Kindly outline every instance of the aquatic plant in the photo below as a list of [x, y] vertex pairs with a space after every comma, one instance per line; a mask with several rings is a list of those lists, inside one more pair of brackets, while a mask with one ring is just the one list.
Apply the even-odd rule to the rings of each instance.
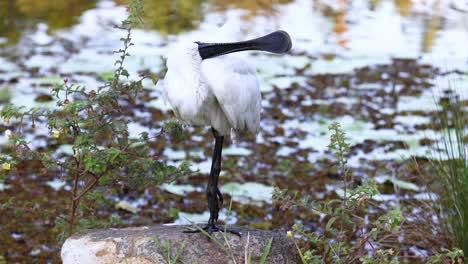
[[[143, 88], [142, 80], [152, 77], [142, 75], [135, 81], [122, 80], [129, 77], [129, 73], [125, 68], [126, 57], [130, 56], [128, 51], [133, 44], [131, 37], [132, 29], [141, 23], [140, 15], [143, 11], [142, 0], [132, 0], [127, 9], [129, 16], [116, 28], [126, 32], [125, 37], [121, 38], [123, 48], [115, 52], [119, 57], [115, 63], [116, 67], [113, 75], [105, 85], [94, 89], [71, 83], [67, 78], [62, 83], [54, 87], [51, 91], [52, 96], [56, 99], [58, 108], [53, 109], [27, 108], [23, 106], [7, 105], [1, 109], [0, 116], [7, 122], [15, 122], [15, 131], [8, 134], [8, 138], [13, 150], [10, 155], [1, 154], [0, 158], [3, 168], [0, 172], [0, 180], [8, 175], [20, 163], [26, 161], [38, 162], [42, 168], [36, 174], [54, 173], [63, 175], [65, 182], [71, 186], [70, 194], [69, 215], [64, 215], [56, 220], [56, 226], [61, 232], [61, 238], [83, 228], [94, 228], [119, 223], [120, 217], [111, 216], [107, 219], [101, 219], [96, 217], [98, 209], [110, 206], [112, 202], [109, 195], [117, 192], [119, 187], [149, 184], [159, 184], [174, 180], [189, 173], [189, 166], [186, 162], [178, 166], [168, 166], [151, 151], [150, 146], [162, 133], [154, 135], [144, 132], [137, 138], [129, 137], [128, 119], [122, 115], [128, 103], [134, 102]], [[60, 152], [38, 148], [26, 138], [25, 129], [34, 129], [37, 125], [45, 125], [49, 132], [49, 139], [59, 150], [59, 146], [70, 145], [72, 150]], [[173, 121], [169, 121], [169, 130], [180, 133]]]
[[446, 231], [452, 235], [454, 246], [460, 248], [464, 253], [468, 252], [468, 197], [466, 193], [468, 189], [468, 147], [467, 143], [468, 137], [468, 116], [465, 110], [466, 104], [455, 91], [447, 91], [444, 97], [442, 97], [438, 104], [438, 111], [435, 117], [435, 125], [440, 128], [441, 138], [437, 143], [432, 165], [437, 174], [436, 182], [435, 186], [430, 187], [438, 196], [437, 204], [441, 211], [441, 223]]

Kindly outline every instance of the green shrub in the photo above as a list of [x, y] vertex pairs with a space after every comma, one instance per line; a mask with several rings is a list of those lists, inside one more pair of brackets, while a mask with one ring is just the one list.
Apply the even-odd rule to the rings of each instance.
[[[380, 246], [384, 241], [384, 235], [398, 233], [398, 228], [402, 220], [402, 212], [397, 208], [391, 209], [384, 215], [369, 223], [365, 222], [362, 217], [367, 211], [367, 205], [372, 197], [378, 193], [376, 186], [371, 180], [359, 186], [351, 186], [352, 182], [347, 164], [346, 156], [350, 146], [346, 142], [346, 136], [337, 122], [331, 124], [328, 129], [332, 131], [330, 147], [337, 161], [341, 176], [342, 188], [339, 192], [341, 197], [327, 202], [320, 202], [312, 201], [310, 196], [284, 190], [275, 189], [273, 196], [274, 203], [281, 205], [280, 208], [287, 209], [298, 207], [307, 210], [311, 210], [325, 218], [327, 223], [320, 233], [304, 231], [304, 225], [297, 223], [293, 225], [293, 232], [288, 233], [289, 237], [294, 233], [306, 240], [306, 249], [302, 250], [296, 245], [303, 263], [397, 263], [396, 257], [399, 251], [396, 244], [394, 249]], [[372, 257], [368, 257], [368, 248], [371, 248]], [[306, 219], [295, 219], [304, 222]]]
[[[70, 82], [66, 79], [52, 89], [52, 95], [57, 102], [57, 108], [53, 109], [28, 108], [21, 106], [7, 105], [0, 110], [0, 115], [6, 123], [15, 121], [16, 131], [7, 133], [13, 150], [10, 155], [0, 155], [2, 166], [0, 181], [20, 162], [26, 160], [39, 162], [44, 171], [63, 176], [71, 187], [70, 196], [69, 215], [58, 219], [56, 225], [61, 231], [61, 239], [79, 229], [101, 227], [107, 224], [114, 224], [120, 221], [119, 217], [111, 216], [107, 219], [98, 219], [92, 212], [85, 216], [84, 211], [92, 211], [112, 204], [107, 195], [116, 193], [118, 185], [129, 185], [160, 184], [167, 181], [172, 181], [190, 172], [188, 164], [184, 163], [177, 167], [165, 165], [151, 150], [149, 146], [156, 140], [159, 135], [151, 136], [143, 132], [139, 138], [130, 138], [128, 128], [129, 120], [121, 114], [127, 107], [121, 102], [132, 102], [143, 89], [142, 82], [147, 76], [141, 76], [135, 81], [123, 80], [129, 77], [129, 73], [125, 68], [126, 57], [130, 56], [129, 49], [133, 45], [131, 37], [132, 29], [140, 23], [140, 15], [143, 11], [142, 0], [132, 0], [128, 8], [129, 16], [117, 28], [126, 32], [126, 37], [121, 39], [123, 47], [115, 52], [118, 56], [114, 73], [105, 85], [91, 89]], [[52, 150], [35, 150], [26, 139], [24, 130], [28, 128], [34, 129], [36, 123], [45, 123], [49, 131], [49, 140], [58, 146], [65, 144], [71, 145], [72, 153], [62, 153], [58, 155]], [[180, 124], [170, 120], [167, 131], [180, 135]]]

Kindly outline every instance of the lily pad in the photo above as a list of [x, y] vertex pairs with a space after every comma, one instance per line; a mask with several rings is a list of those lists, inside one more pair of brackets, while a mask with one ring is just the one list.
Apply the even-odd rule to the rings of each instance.
[[0, 91], [0, 102], [5, 102], [9, 100], [12, 96], [12, 91], [11, 93], [10, 88], [5, 86], [6, 87], [1, 88]]
[[115, 209], [119, 209], [124, 210], [130, 212], [134, 214], [138, 213], [140, 210], [140, 208], [138, 208], [129, 203], [130, 202], [124, 201], [120, 201], [116, 204], [115, 205]]
[[261, 201], [271, 203], [271, 196], [273, 191], [273, 187], [265, 185], [260, 183], [252, 182], [241, 183], [233, 182], [228, 182], [220, 188], [222, 193], [230, 193], [235, 201], [243, 202], [247, 202], [251, 200], [257, 201]]
[[246, 148], [240, 147], [233, 146], [223, 149], [223, 154], [229, 156], [247, 156], [251, 154], [252, 152], [252, 151]]
[[379, 177], [375, 177], [376, 182], [383, 184], [383, 183], [388, 182], [389, 182], [398, 187], [401, 189], [411, 190], [415, 191], [419, 191], [420, 188], [415, 184], [413, 183], [398, 179], [395, 177], [385, 176], [381, 176]]
[[[207, 222], [210, 216], [209, 211], [206, 211], [202, 213], [191, 213], [179, 212], [179, 217], [175, 220], [174, 224], [181, 225], [187, 225], [203, 223], [203, 225]], [[227, 219], [227, 210], [228, 209], [224, 208], [219, 212], [219, 219], [230, 225], [236, 224], [237, 220], [235, 211], [232, 211], [229, 217], [229, 219]]]
[[0, 191], [4, 191], [5, 189], [9, 188], [9, 185], [6, 185], [2, 182], [0, 182]]
[[161, 187], [164, 190], [173, 194], [179, 195], [183, 195], [186, 193], [192, 192], [194, 191], [198, 191], [199, 188], [197, 188], [191, 185], [185, 185], [167, 184], [162, 184]]
[[163, 153], [163, 155], [167, 157], [168, 159], [175, 160], [182, 160], [186, 158], [186, 154], [184, 150], [174, 150], [170, 148], [166, 148]]
[[53, 180], [45, 182], [47, 183], [45, 184], [52, 188], [56, 191], [59, 190], [67, 184], [63, 181], [56, 179]]

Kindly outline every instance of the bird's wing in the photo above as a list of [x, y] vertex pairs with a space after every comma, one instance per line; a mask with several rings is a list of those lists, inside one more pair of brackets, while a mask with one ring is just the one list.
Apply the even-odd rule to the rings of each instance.
[[202, 66], [202, 71], [219, 104], [234, 130], [240, 133], [249, 132], [256, 135], [259, 129], [261, 105], [261, 96], [258, 78], [254, 67], [241, 57], [236, 54], [231, 54], [203, 61]]
[[164, 97], [171, 105], [177, 117], [182, 120], [191, 125], [209, 125], [209, 121], [207, 117], [208, 109], [212, 108], [211, 105], [215, 103], [215, 99], [214, 95], [201, 75], [201, 59], [198, 52], [198, 44], [182, 42], [173, 46], [169, 52], [167, 63], [168, 70], [164, 78], [163, 87]]

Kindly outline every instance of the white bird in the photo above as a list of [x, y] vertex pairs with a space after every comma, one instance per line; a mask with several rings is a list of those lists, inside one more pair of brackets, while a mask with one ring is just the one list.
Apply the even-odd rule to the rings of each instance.
[[[230, 134], [234, 140], [244, 134], [257, 134], [260, 126], [261, 96], [258, 79], [255, 68], [247, 61], [231, 53], [240, 51], [253, 50], [267, 51], [279, 54], [289, 51], [292, 44], [289, 35], [283, 31], [277, 31], [262, 37], [248, 41], [229, 43], [205, 43], [199, 42], [179, 43], [169, 53], [167, 61], [168, 70], [163, 82], [163, 94], [166, 101], [170, 103], [177, 118], [189, 125], [196, 126], [211, 126], [215, 141], [211, 170], [206, 192], [210, 216], [207, 226], [202, 228], [209, 233], [225, 230], [216, 226], [220, 206], [223, 202], [223, 198], [218, 188], [218, 180], [221, 169], [221, 156], [224, 137]], [[228, 231], [240, 235], [236, 231]]]

